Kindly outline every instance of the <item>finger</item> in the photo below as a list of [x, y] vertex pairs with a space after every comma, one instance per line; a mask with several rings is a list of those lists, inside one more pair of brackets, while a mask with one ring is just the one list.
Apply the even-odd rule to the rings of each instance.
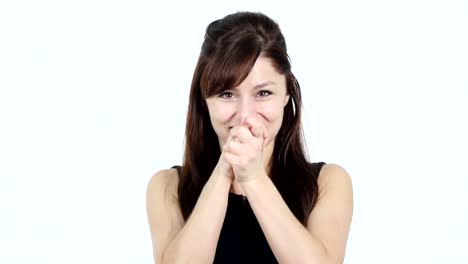
[[223, 152], [224, 150], [230, 143], [231, 142], [235, 141], [235, 139], [230, 135], [229, 134], [228, 138], [222, 147]]
[[250, 117], [246, 118], [246, 119], [244, 123], [246, 127], [247, 126], [250, 130], [252, 128], [261, 126], [261, 123], [257, 118]]
[[246, 120], [249, 125], [249, 129], [253, 136], [258, 137], [262, 137], [263, 130], [262, 129], [263, 126], [261, 122], [257, 119], [255, 119], [250, 117], [246, 119]]
[[268, 132], [265, 126], [262, 126], [263, 136], [263, 146], [265, 147], [268, 142], [269, 136]]
[[234, 127], [230, 129], [230, 137], [233, 137], [231, 138], [235, 139], [237, 138], [239, 134], [239, 129], [242, 127], [238, 126], [234, 126]]
[[229, 144], [229, 142], [230, 142], [234, 139], [230, 136], [228, 136], [228, 140], [227, 138], [226, 143], [225, 141], [223, 147]]
[[255, 126], [257, 127], [252, 127], [250, 130], [253, 136], [257, 138], [261, 138], [263, 139], [264, 130], [262, 126]]
[[232, 154], [239, 155], [240, 155], [242, 148], [242, 143], [236, 141], [232, 141], [227, 145], [225, 146], [224, 151]]
[[240, 157], [231, 153], [227, 152], [228, 153], [224, 153], [224, 157], [227, 162], [232, 165], [236, 165], [240, 164]]
[[249, 141], [252, 136], [251, 132], [250, 131], [247, 127], [243, 126], [238, 126], [234, 132], [233, 137], [234, 141], [244, 143], [248, 141]]

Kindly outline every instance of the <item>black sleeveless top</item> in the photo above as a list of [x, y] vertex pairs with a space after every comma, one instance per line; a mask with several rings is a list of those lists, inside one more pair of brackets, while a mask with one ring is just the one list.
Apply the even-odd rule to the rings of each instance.
[[[221, 231], [217, 246], [214, 263], [220, 263], [224, 264], [229, 263], [278, 263], [267, 241], [252, 209], [246, 197], [229, 192], [227, 211]], [[311, 164], [313, 170], [317, 177], [322, 167], [326, 163], [320, 162]], [[178, 171], [181, 168], [177, 167]]]

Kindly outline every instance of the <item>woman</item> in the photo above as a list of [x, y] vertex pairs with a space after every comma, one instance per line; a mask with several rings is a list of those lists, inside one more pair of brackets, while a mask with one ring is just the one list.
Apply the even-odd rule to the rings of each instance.
[[182, 166], [160, 171], [153, 176], [149, 183], [147, 191], [147, 210], [153, 245], [154, 261], [158, 263], [343, 263], [352, 214], [352, 188], [349, 175], [338, 165], [307, 162], [303, 144], [301, 122], [301, 97], [299, 84], [292, 73], [284, 38], [277, 24], [262, 13], [238, 12], [211, 23], [207, 28], [204, 41], [192, 81], [187, 118], [184, 161]]

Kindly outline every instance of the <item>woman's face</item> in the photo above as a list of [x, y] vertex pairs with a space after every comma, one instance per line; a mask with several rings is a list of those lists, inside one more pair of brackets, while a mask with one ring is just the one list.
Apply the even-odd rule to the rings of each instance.
[[238, 86], [231, 90], [227, 90], [219, 94], [206, 99], [212, 126], [218, 138], [221, 147], [225, 144], [230, 134], [230, 129], [236, 126], [251, 126], [256, 124], [263, 125], [268, 133], [267, 144], [270, 145], [274, 140], [281, 126], [283, 117], [284, 107], [287, 103], [289, 99], [287, 92], [285, 76], [277, 72], [272, 63], [271, 59], [264, 57], [259, 57], [255, 63], [251, 71], [245, 80]]

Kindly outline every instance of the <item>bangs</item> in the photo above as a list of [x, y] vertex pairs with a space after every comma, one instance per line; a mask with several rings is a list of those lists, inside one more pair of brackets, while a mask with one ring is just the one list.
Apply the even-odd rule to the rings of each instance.
[[254, 65], [257, 59], [260, 54], [263, 42], [262, 39], [255, 35], [249, 34], [237, 39], [233, 39], [228, 37], [224, 40], [227, 44], [221, 43], [216, 49], [211, 56], [209, 56], [204, 70], [201, 77], [200, 84], [201, 94], [204, 99], [223, 92], [227, 90], [232, 89], [240, 84], [247, 77]]

